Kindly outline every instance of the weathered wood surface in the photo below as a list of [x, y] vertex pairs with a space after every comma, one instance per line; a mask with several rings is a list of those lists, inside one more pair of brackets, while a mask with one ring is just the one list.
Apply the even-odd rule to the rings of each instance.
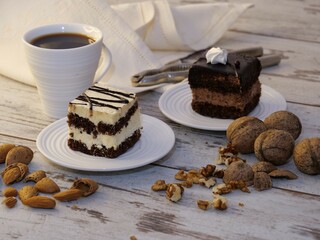
[[[276, 180], [271, 190], [259, 192], [250, 187], [251, 193], [235, 191], [227, 195], [229, 208], [225, 211], [212, 210], [202, 211], [195, 205], [198, 199], [212, 199], [211, 190], [198, 185], [186, 190], [181, 201], [175, 204], [166, 200], [163, 192], [153, 192], [150, 188], [155, 180], [164, 179], [168, 182], [175, 182], [174, 175], [178, 169], [189, 169], [198, 168], [215, 161], [218, 147], [226, 143], [225, 132], [203, 131], [182, 126], [166, 118], [158, 108], [159, 92], [149, 92], [139, 95], [143, 113], [159, 118], [171, 126], [176, 136], [176, 143], [173, 150], [164, 158], [150, 165], [136, 169], [111, 173], [103, 173], [81, 172], [64, 168], [52, 163], [37, 150], [35, 140], [40, 131], [53, 121], [42, 113], [36, 89], [0, 76], [0, 143], [6, 142], [30, 146], [35, 152], [34, 160], [30, 166], [31, 170], [43, 169], [55, 180], [62, 189], [69, 187], [75, 178], [88, 177], [97, 181], [101, 187], [95, 195], [69, 203], [58, 203], [55, 210], [30, 209], [19, 202], [12, 210], [0, 205], [0, 239], [128, 239], [133, 235], [140, 239], [320, 239], [320, 176], [311, 176], [299, 173], [292, 161], [282, 167], [293, 171], [300, 177], [296, 180]], [[303, 132], [297, 141], [307, 137], [320, 136], [320, 56], [320, 37], [319, 24], [315, 24], [319, 16], [319, 5], [317, 1], [270, 1], [254, 0], [255, 8], [249, 9], [219, 42], [219, 46], [233, 49], [251, 46], [263, 46], [266, 53], [278, 53], [283, 56], [280, 66], [262, 70], [261, 82], [280, 92], [287, 99], [288, 109], [300, 117], [303, 125]], [[243, 156], [251, 164], [257, 161], [252, 154]], [[20, 183], [13, 186], [19, 188], [26, 183]], [[6, 187], [0, 182], [1, 190]], [[1, 171], [4, 166], [0, 165]]]

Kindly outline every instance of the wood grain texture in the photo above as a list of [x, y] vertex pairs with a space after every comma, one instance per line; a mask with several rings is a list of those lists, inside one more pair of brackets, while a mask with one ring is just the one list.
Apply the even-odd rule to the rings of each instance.
[[[206, 211], [200, 210], [196, 204], [197, 199], [212, 200], [213, 196], [210, 189], [197, 185], [185, 190], [183, 197], [178, 203], [172, 203], [165, 198], [165, 192], [153, 192], [150, 187], [157, 179], [164, 179], [167, 183], [177, 182], [173, 175], [180, 169], [191, 170], [215, 162], [218, 148], [226, 144], [225, 132], [206, 131], [191, 128], [175, 123], [164, 116], [159, 109], [158, 104], [160, 93], [151, 91], [139, 94], [139, 103], [143, 113], [159, 118], [172, 128], [176, 137], [176, 142], [172, 151], [162, 159], [146, 166], [131, 170], [115, 172], [85, 172], [64, 168], [51, 162], [40, 153], [36, 146], [36, 138], [40, 131], [54, 120], [42, 113], [40, 101], [35, 88], [13, 81], [0, 75], [0, 143], [11, 143], [28, 146], [35, 152], [34, 159], [29, 166], [31, 171], [42, 169], [59, 185], [62, 190], [70, 187], [75, 179], [83, 177], [91, 178], [99, 183], [99, 189], [94, 195], [68, 203], [57, 202], [55, 210], [30, 209], [19, 201], [15, 208], [9, 209], [1, 204], [0, 225], [0, 239], [59, 239], [130, 239], [131, 235], [140, 239], [303, 239], [320, 239], [320, 175], [310, 176], [299, 172], [292, 161], [281, 167], [292, 171], [298, 175], [298, 180], [275, 179], [271, 190], [259, 192], [250, 187], [251, 194], [237, 190], [227, 195], [229, 208], [225, 211], [210, 209]], [[263, 70], [260, 79], [262, 83], [271, 87], [281, 93], [287, 101], [288, 109], [299, 117], [303, 126], [302, 132], [296, 142], [309, 137], [320, 137], [320, 57], [320, 36], [319, 13], [320, 5], [316, 0], [294, 1], [290, 0], [276, 1], [251, 0], [256, 6], [246, 11], [216, 45], [231, 49], [255, 46], [263, 46], [265, 54], [278, 53], [283, 57], [280, 65]], [[254, 154], [242, 155], [250, 165], [257, 161]], [[200, 1], [171, 0], [176, 4], [183, 4]], [[17, 189], [30, 184], [21, 182], [13, 185]], [[244, 0], [231, 0], [227, 2], [248, 2]], [[0, 180], [0, 191], [6, 187]], [[113, 3], [119, 3], [114, 0], [107, 0]], [[5, 167], [1, 164], [0, 171]]]

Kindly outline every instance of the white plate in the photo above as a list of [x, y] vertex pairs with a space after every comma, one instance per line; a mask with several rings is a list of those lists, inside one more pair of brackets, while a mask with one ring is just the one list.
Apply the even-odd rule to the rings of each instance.
[[[223, 119], [207, 117], [201, 115], [197, 113], [193, 110], [191, 106], [192, 98], [192, 94], [188, 82], [183, 82], [171, 88], [163, 93], [159, 100], [159, 107], [163, 114], [170, 119], [174, 121], [183, 125], [199, 129], [208, 130], [221, 131], [225, 131], [229, 125], [233, 120], [231, 119]], [[270, 114], [275, 111], [281, 110], [285, 110], [287, 105], [285, 100], [283, 96], [278, 92], [271, 88], [265, 85], [262, 85], [262, 92], [261, 97], [259, 103], [255, 108], [249, 115], [254, 116], [262, 120], [263, 120]]]
[[170, 127], [159, 119], [146, 115], [142, 115], [142, 125], [143, 127], [141, 137], [135, 145], [125, 153], [114, 159], [89, 155], [76, 151], [71, 150], [67, 145], [68, 130], [66, 117], [51, 124], [42, 130], [38, 136], [36, 143], [39, 151], [51, 161], [57, 164], [68, 168], [87, 171], [115, 171], [131, 169], [146, 165], [163, 157], [171, 150], [175, 142], [175, 137], [174, 133]]

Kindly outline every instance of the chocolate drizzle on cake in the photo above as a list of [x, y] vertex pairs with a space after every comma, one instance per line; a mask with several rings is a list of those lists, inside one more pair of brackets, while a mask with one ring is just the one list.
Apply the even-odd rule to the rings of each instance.
[[114, 91], [107, 88], [103, 88], [98, 86], [93, 86], [88, 89], [88, 91], [98, 92], [98, 93], [110, 96], [115, 99], [108, 99], [88, 96], [88, 94], [84, 93], [76, 98], [77, 100], [82, 101], [78, 103], [74, 103], [72, 104], [83, 105], [87, 105], [85, 104], [89, 102], [90, 110], [92, 110], [94, 106], [99, 107], [107, 107], [115, 109], [117, 109], [121, 108], [111, 104], [109, 103], [119, 103], [126, 104], [129, 102], [127, 98], [131, 98], [132, 99], [135, 97], [133, 93], [126, 93], [118, 91]]

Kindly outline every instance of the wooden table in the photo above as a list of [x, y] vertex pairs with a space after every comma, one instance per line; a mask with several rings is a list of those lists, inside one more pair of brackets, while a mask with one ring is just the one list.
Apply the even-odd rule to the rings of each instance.
[[[36, 146], [36, 138], [40, 131], [54, 121], [42, 113], [36, 89], [1, 76], [0, 81], [0, 142], [27, 145], [35, 152], [34, 160], [30, 165], [30, 171], [41, 169], [46, 171], [49, 177], [55, 180], [62, 189], [69, 188], [74, 179], [87, 176], [99, 182], [99, 191], [90, 197], [67, 203], [58, 202], [54, 210], [32, 209], [19, 202], [12, 210], [1, 205], [0, 224], [0, 239], [129, 239], [131, 235], [141, 239], [320, 239], [320, 175], [310, 176], [299, 172], [292, 161], [281, 167], [291, 170], [300, 177], [296, 180], [275, 179], [271, 190], [259, 192], [250, 187], [251, 193], [244, 193], [238, 190], [226, 195], [228, 199], [228, 209], [224, 211], [213, 209], [205, 211], [198, 208], [196, 203], [198, 199], [212, 199], [212, 194], [210, 189], [197, 185], [185, 190], [183, 197], [177, 204], [166, 200], [164, 192], [154, 192], [149, 188], [156, 180], [163, 179], [169, 182], [176, 182], [174, 175], [180, 169], [192, 169], [215, 163], [218, 147], [226, 144], [226, 133], [193, 129], [176, 123], [165, 117], [158, 108], [159, 92], [149, 92], [139, 95], [142, 112], [160, 119], [169, 125], [175, 133], [176, 141], [174, 148], [167, 156], [152, 164], [132, 170], [108, 173], [84, 172], [67, 169], [52, 163], [39, 152]], [[250, 0], [256, 5], [243, 14], [219, 42], [217, 46], [233, 49], [254, 46], [263, 46], [266, 53], [278, 53], [282, 55], [282, 63], [278, 66], [263, 70], [260, 78], [262, 83], [271, 87], [281, 93], [287, 101], [288, 109], [299, 117], [303, 126], [302, 133], [297, 142], [305, 138], [320, 136], [320, 5], [317, 0], [294, 1], [290, 0]], [[250, 165], [256, 162], [256, 157], [252, 154], [243, 156]], [[13, 186], [19, 189], [26, 184], [20, 183]], [[7, 186], [0, 182], [1, 191]], [[232, 0], [229, 2], [248, 2]]]

